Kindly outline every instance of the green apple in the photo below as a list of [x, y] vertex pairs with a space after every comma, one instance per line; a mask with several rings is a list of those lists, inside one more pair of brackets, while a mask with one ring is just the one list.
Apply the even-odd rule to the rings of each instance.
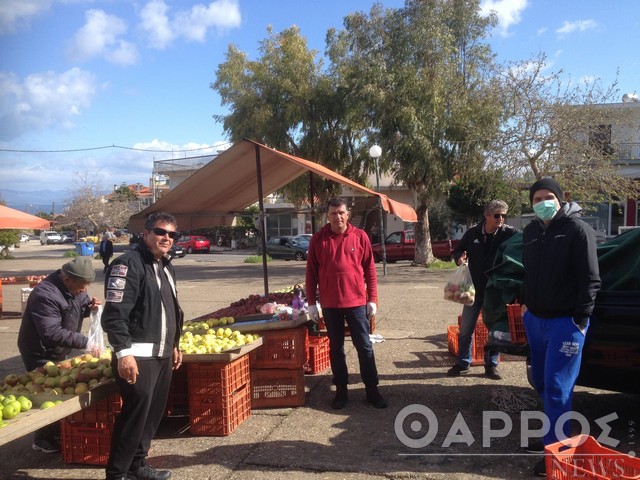
[[30, 399], [24, 396], [21, 396], [16, 400], [20, 403], [21, 407], [21, 412], [25, 412], [30, 410], [32, 407], [32, 403]]
[[55, 403], [51, 401], [45, 401], [40, 407], [40, 409], [45, 409], [50, 408], [56, 405], [55, 404]]
[[20, 412], [20, 406], [19, 402], [10, 402], [4, 406], [3, 413], [4, 420], [5, 419], [11, 419], [16, 417]]

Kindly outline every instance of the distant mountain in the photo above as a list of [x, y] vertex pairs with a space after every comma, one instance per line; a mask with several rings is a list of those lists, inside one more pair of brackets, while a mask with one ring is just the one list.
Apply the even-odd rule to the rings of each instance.
[[65, 203], [71, 195], [69, 191], [61, 190], [18, 191], [6, 188], [0, 188], [0, 200], [4, 201], [8, 207], [32, 214], [42, 211], [50, 214], [53, 209], [56, 214], [60, 212], [65, 208]]

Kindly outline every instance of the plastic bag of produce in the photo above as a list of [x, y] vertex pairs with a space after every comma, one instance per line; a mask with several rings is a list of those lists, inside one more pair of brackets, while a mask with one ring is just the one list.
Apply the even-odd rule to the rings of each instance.
[[444, 299], [465, 305], [470, 306], [475, 302], [475, 290], [468, 267], [467, 263], [463, 263], [459, 265], [450, 278], [444, 288]]
[[86, 351], [94, 356], [101, 356], [105, 349], [104, 337], [100, 319], [103, 308], [103, 305], [99, 305], [98, 310], [91, 310], [90, 319], [90, 325], [88, 335], [88, 341], [86, 347]]

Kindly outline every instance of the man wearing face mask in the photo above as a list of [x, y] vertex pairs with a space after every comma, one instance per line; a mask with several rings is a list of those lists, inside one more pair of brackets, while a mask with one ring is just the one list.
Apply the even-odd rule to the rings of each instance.
[[[530, 189], [530, 198], [536, 218], [523, 230], [523, 253], [524, 275], [522, 303], [523, 320], [530, 348], [533, 382], [544, 404], [545, 413], [550, 422], [550, 429], [544, 436], [542, 445], [527, 450], [543, 452], [543, 446], [557, 442], [563, 436], [556, 433], [556, 424], [561, 415], [572, 410], [572, 393], [579, 371], [586, 332], [594, 306], [596, 294], [601, 284], [598, 265], [595, 231], [580, 218], [581, 207], [574, 202], [564, 203], [562, 189], [555, 180], [545, 177], [535, 182]], [[546, 475], [544, 458], [534, 467], [534, 473], [542, 476]], [[570, 434], [570, 422], [563, 422], [562, 431], [567, 438]]]

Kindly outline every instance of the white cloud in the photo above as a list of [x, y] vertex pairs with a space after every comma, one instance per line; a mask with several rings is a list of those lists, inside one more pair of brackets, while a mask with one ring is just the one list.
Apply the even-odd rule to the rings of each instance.
[[137, 59], [137, 51], [135, 45], [118, 38], [127, 32], [127, 26], [125, 22], [116, 16], [108, 14], [101, 10], [91, 10], [86, 11], [86, 23], [77, 31], [68, 47], [68, 55], [74, 61], [84, 61], [97, 56], [103, 56], [110, 62], [127, 65], [134, 63]]
[[521, 20], [521, 15], [528, 5], [528, 0], [485, 0], [481, 2], [480, 8], [482, 13], [487, 15], [491, 12], [493, 12], [497, 15], [499, 32], [501, 36], [505, 37], [509, 35], [509, 28], [513, 25], [518, 24]]
[[147, 35], [149, 43], [153, 48], [164, 49], [167, 45], [171, 43], [174, 37], [167, 14], [168, 8], [163, 0], [152, 0], [145, 5], [141, 10], [140, 14], [141, 20], [140, 27]]
[[79, 116], [85, 108], [89, 107], [96, 93], [97, 85], [94, 75], [77, 67], [60, 74], [51, 71], [29, 75], [22, 83], [13, 73], [0, 73], [0, 140], [12, 140], [33, 129], [42, 130], [48, 127], [61, 127], [65, 129], [74, 127], [74, 119]]
[[591, 19], [587, 20], [581, 20], [572, 22], [564, 21], [562, 26], [556, 30], [557, 35], [564, 36], [570, 34], [577, 31], [582, 32], [592, 29], [597, 28], [597, 22]]
[[42, 14], [49, 10], [54, 0], [0, 0], [0, 34], [12, 33], [25, 26], [32, 17]]
[[240, 26], [241, 22], [241, 17], [238, 0], [217, 0], [206, 5], [200, 4], [195, 5], [189, 10], [178, 11], [171, 19], [169, 15], [169, 8], [164, 0], [151, 0], [141, 10], [140, 15], [141, 19], [140, 28], [147, 36], [149, 44], [154, 48], [163, 49], [170, 45], [177, 38], [183, 38], [189, 41], [205, 42], [208, 31], [213, 28], [219, 32]]

